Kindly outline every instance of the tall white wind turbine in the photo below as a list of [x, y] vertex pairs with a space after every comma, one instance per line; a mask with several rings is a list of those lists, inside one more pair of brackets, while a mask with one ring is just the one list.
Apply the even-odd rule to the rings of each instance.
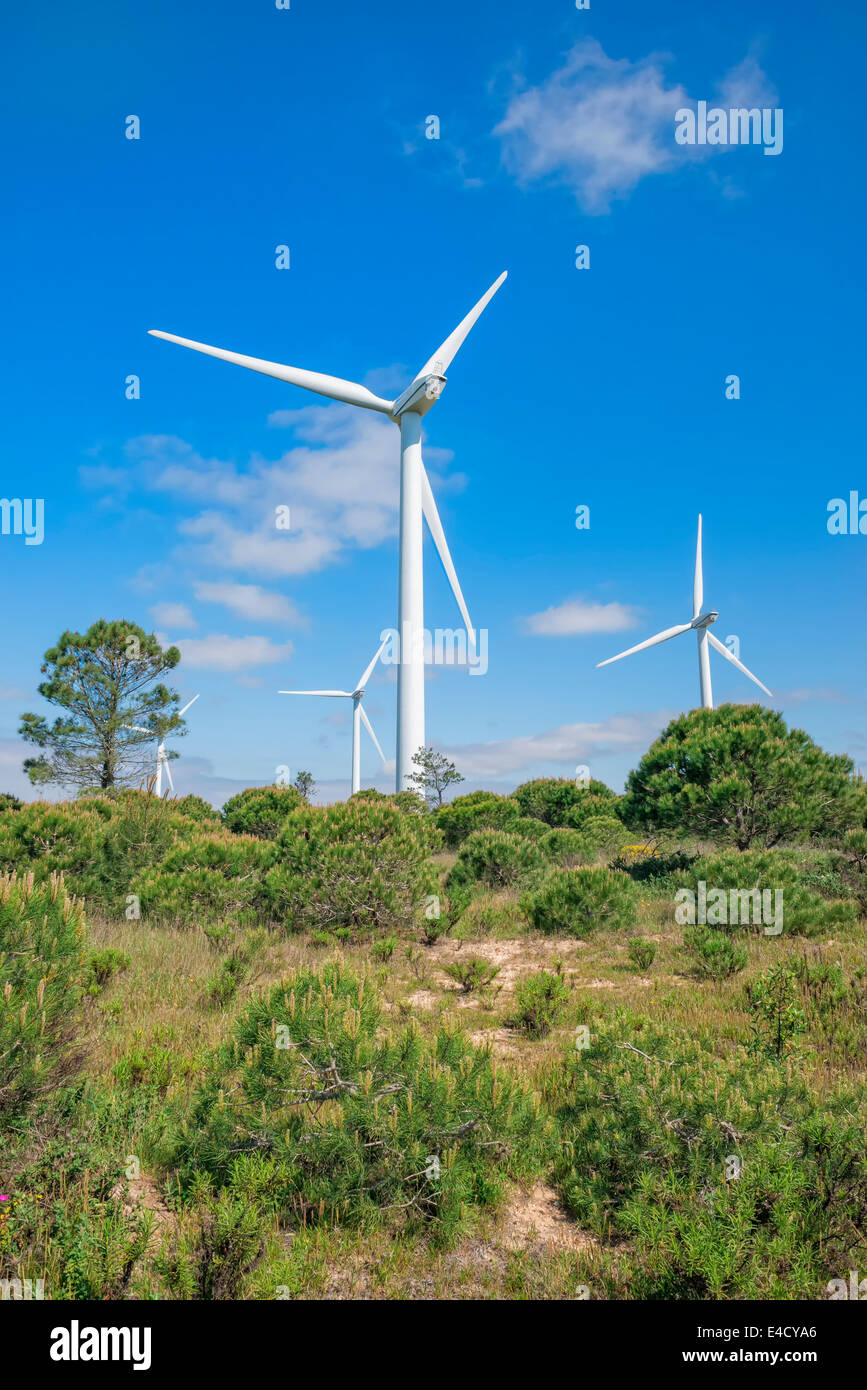
[[[165, 735], [155, 734], [153, 730], [137, 726], [121, 725], [126, 729], [144, 734], [158, 739], [156, 765], [156, 794], [159, 798], [162, 793], [162, 777], [164, 769], [170, 790], [174, 793], [174, 787], [170, 769], [170, 761], [166, 752], [164, 739]], [[198, 693], [179, 711], [177, 717], [181, 718], [199, 697]]]
[[352, 757], [351, 790], [353, 795], [360, 790], [360, 723], [363, 722], [380, 756], [381, 762], [385, 763], [385, 756], [362, 704], [365, 688], [387, 642], [387, 637], [381, 644], [373, 658], [357, 682], [354, 691], [323, 690], [283, 691], [277, 692], [284, 695], [304, 695], [324, 697], [340, 697], [353, 699]]
[[508, 275], [504, 271], [394, 401], [385, 400], [360, 384], [332, 376], [243, 355], [157, 330], [149, 330], [156, 336], [342, 402], [381, 412], [399, 426], [401, 441], [398, 626], [400, 637], [400, 663], [398, 668], [396, 789], [411, 787], [412, 757], [425, 743], [423, 573], [423, 516], [427, 522], [466, 627], [470, 646], [475, 647], [475, 635], [422, 460], [421, 418], [438, 400], [446, 383], [446, 372], [471, 329]]
[[713, 702], [708, 643], [712, 646], [767, 694], [772, 697], [772, 692], [756, 677], [746, 667], [709, 629], [719, 616], [716, 610], [701, 611], [703, 602], [702, 534], [702, 518], [699, 514], [693, 594], [693, 616], [690, 622], [677, 625], [663, 631], [612, 658], [596, 664], [599, 668], [637, 652], [664, 642], [690, 630], [695, 630], [697, 635], [701, 703], [704, 708], [713, 709]]

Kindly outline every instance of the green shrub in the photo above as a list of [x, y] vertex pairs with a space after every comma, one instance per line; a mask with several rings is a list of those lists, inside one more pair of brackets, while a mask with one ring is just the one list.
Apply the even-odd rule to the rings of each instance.
[[250, 835], [260, 839], [275, 840], [288, 815], [306, 804], [299, 791], [293, 786], [280, 784], [258, 788], [249, 788], [230, 798], [222, 808], [223, 823], [231, 833]]
[[499, 972], [498, 968], [483, 958], [467, 956], [445, 965], [445, 973], [459, 984], [463, 993], [470, 993], [483, 988], [490, 984]]
[[625, 874], [599, 866], [585, 868], [552, 870], [545, 880], [522, 899], [521, 905], [534, 929], [550, 934], [563, 934], [584, 938], [598, 928], [626, 928], [635, 925], [637, 914], [637, 895], [634, 885]]
[[236, 1024], [233, 1040], [219, 1048], [175, 1144], [174, 1159], [181, 1194], [189, 1197], [204, 1172], [212, 1175], [215, 1188], [254, 1200], [290, 1221], [355, 1227], [387, 1224], [399, 1229], [427, 1228], [437, 1242], [456, 1236], [473, 1208], [495, 1201], [506, 1177], [535, 1172], [548, 1131], [527, 1088], [496, 1070], [488, 1051], [473, 1048], [461, 1034], [442, 1030], [434, 1041], [424, 1041], [413, 1026], [397, 1034], [383, 1029], [379, 999], [370, 982], [332, 963], [319, 972], [300, 971], [266, 997], [252, 1002]]
[[397, 945], [397, 938], [392, 936], [374, 941], [371, 946], [370, 953], [373, 959], [380, 960], [384, 962], [390, 960]]
[[568, 1210], [582, 1226], [630, 1245], [622, 1254], [630, 1297], [643, 1300], [793, 1300], [821, 1298], [828, 1276], [857, 1266], [857, 1254], [864, 1251], [867, 1174], [863, 1143], [863, 1112], [849, 1095], [832, 1096], [819, 1103], [795, 1074], [782, 1075], [775, 1064], [732, 1049], [717, 1058], [712, 1038], [672, 1032], [670, 1025], [617, 1011], [594, 1026], [590, 1049], [572, 1052], [546, 1076], [545, 1097], [555, 1112], [562, 1140], [554, 1174]]
[[541, 844], [542, 840], [546, 838], [552, 833], [545, 823], [535, 818], [520, 816], [507, 822], [506, 827], [509, 833], [522, 835], [526, 838]]
[[234, 998], [240, 985], [249, 977], [253, 958], [261, 949], [264, 943], [264, 933], [246, 933], [237, 935], [232, 951], [221, 961], [219, 972], [207, 982], [207, 995], [212, 1006], [223, 1008]]
[[827, 754], [801, 729], [789, 729], [780, 714], [759, 705], [731, 705], [695, 710], [672, 721], [629, 775], [622, 813], [627, 824], [652, 830], [668, 828], [732, 844], [741, 851], [758, 845], [769, 849], [786, 839], [838, 836], [857, 824], [863, 794], [852, 777], [853, 763], [848, 756]]
[[562, 867], [575, 867], [586, 863], [590, 856], [588, 843], [584, 835], [579, 830], [564, 827], [549, 830], [539, 841], [539, 847], [544, 855], [552, 862]]
[[54, 873], [62, 873], [69, 890], [81, 896], [97, 887], [97, 872], [107, 811], [91, 802], [60, 803], [32, 802], [15, 811], [6, 809], [0, 813], [0, 871], [31, 873], [40, 881], [47, 879]]
[[263, 1248], [262, 1219], [255, 1205], [226, 1193], [213, 1194], [205, 1184], [199, 1184], [196, 1206], [184, 1223], [176, 1240], [156, 1254], [154, 1264], [169, 1298], [179, 1300], [237, 1300], [241, 1297], [245, 1276], [254, 1266]]
[[24, 804], [13, 794], [9, 793], [0, 793], [0, 812], [9, 810], [14, 811], [20, 810]]
[[16, 1114], [27, 1102], [55, 1084], [64, 1067], [71, 1038], [73, 1011], [81, 996], [84, 956], [84, 924], [81, 910], [67, 894], [61, 878], [53, 875], [48, 883], [37, 883], [32, 874], [20, 876], [0, 876], [0, 1116]]
[[218, 827], [222, 822], [221, 815], [205, 799], [193, 794], [189, 794], [176, 799], [171, 803], [174, 810], [188, 819], [213, 828]]
[[460, 848], [458, 858], [447, 879], [447, 888], [451, 890], [464, 885], [483, 884], [495, 888], [509, 887], [528, 875], [541, 870], [545, 859], [536, 844], [519, 835], [499, 830], [480, 830], [472, 833]]
[[526, 933], [527, 922], [517, 902], [510, 899], [505, 899], [484, 893], [473, 898], [460, 917], [459, 925], [452, 933], [455, 939], [498, 938], [513, 938]]
[[111, 948], [91, 953], [86, 963], [85, 990], [91, 994], [97, 994], [114, 975], [128, 969], [131, 963], [131, 958], [127, 953]]
[[265, 885], [267, 872], [278, 857], [272, 844], [248, 835], [232, 834], [220, 828], [213, 831], [195, 826], [168, 851], [159, 863], [140, 872], [129, 889], [139, 898], [143, 914], [151, 919], [190, 926], [223, 921], [230, 917], [239, 923], [254, 923], [268, 918], [270, 907]]
[[443, 834], [445, 846], [450, 849], [458, 848], [473, 832], [483, 829], [513, 828], [513, 823], [522, 817], [521, 807], [511, 798], [485, 792], [476, 792], [457, 797], [437, 811], [435, 818], [437, 826]]
[[291, 929], [345, 929], [353, 936], [410, 928], [428, 898], [436, 891], [436, 876], [429, 856], [440, 840], [429, 816], [409, 815], [390, 804], [355, 799], [326, 807], [303, 807], [288, 816], [278, 839], [278, 863], [267, 873], [266, 884], [275, 917]]
[[594, 816], [586, 818], [581, 827], [580, 833], [585, 843], [585, 855], [589, 859], [601, 856], [608, 858], [616, 856], [627, 838], [627, 833], [621, 821], [616, 816]]
[[857, 905], [848, 901], [829, 901], [804, 885], [803, 858], [797, 852], [778, 850], [751, 850], [742, 852], [732, 849], [718, 854], [699, 857], [687, 869], [672, 876], [671, 883], [676, 889], [687, 888], [697, 895], [699, 883], [705, 882], [708, 897], [713, 889], [723, 889], [728, 895], [727, 918], [715, 922], [709, 902], [708, 925], [745, 925], [732, 922], [732, 890], [741, 895], [736, 902], [739, 918], [748, 915], [756, 931], [764, 931], [761, 898], [751, 895], [765, 893], [771, 914], [775, 914], [778, 890], [782, 892], [782, 928], [783, 932], [810, 936], [820, 931], [852, 929], [857, 920]]
[[580, 800], [574, 803], [565, 814], [562, 824], [565, 828], [581, 829], [589, 819], [601, 817], [609, 818], [614, 817], [620, 819], [620, 807], [622, 799], [611, 793], [604, 796], [587, 791]]
[[592, 779], [586, 784], [567, 779], [539, 778], [520, 785], [511, 794], [520, 806], [522, 815], [542, 820], [550, 826], [574, 825], [578, 822], [569, 818], [574, 813], [579, 817], [583, 817], [583, 808], [590, 799], [607, 803], [615, 801], [615, 794], [602, 782]]
[[651, 967], [656, 956], [656, 946], [654, 942], [644, 938], [636, 937], [630, 939], [628, 943], [628, 952], [631, 963], [638, 971], [645, 972]]
[[684, 943], [689, 954], [691, 970], [698, 978], [720, 980], [730, 977], [744, 968], [748, 960], [747, 949], [726, 932], [703, 926], [698, 926], [685, 930]]
[[513, 1012], [508, 1020], [510, 1026], [522, 1030], [534, 1038], [545, 1037], [558, 1020], [569, 992], [561, 975], [543, 970], [519, 980], [515, 987]]
[[747, 991], [753, 1018], [753, 1050], [773, 1056], [776, 1060], [781, 1061], [790, 1055], [796, 1036], [806, 1029], [806, 1018], [800, 1006], [797, 970], [782, 962], [778, 962], [771, 969], [749, 983]]

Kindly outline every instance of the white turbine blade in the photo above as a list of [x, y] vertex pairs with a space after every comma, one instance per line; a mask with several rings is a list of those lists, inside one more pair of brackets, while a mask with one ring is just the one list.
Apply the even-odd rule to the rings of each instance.
[[691, 629], [691, 623], [686, 623], [669, 628], [625, 651], [596, 665], [599, 667], [610, 664], [634, 653], [661, 643]]
[[186, 712], [196, 701], [199, 697], [199, 694], [196, 694], [178, 713], [178, 717], [182, 717]]
[[152, 736], [154, 736], [152, 730], [142, 728], [139, 726], [134, 726], [122, 725], [121, 727], [127, 730], [138, 732]]
[[390, 414], [392, 403], [385, 400], [359, 384], [336, 377], [236, 353], [157, 330], [149, 330], [149, 334], [200, 352], [244, 367], [336, 400]]
[[470, 644], [475, 648], [476, 636], [460, 586], [426, 471], [422, 462], [421, 472], [423, 512], [465, 624]]
[[383, 650], [389, 639], [386, 637], [382, 642], [373, 658], [361, 676], [356, 684], [356, 690], [362, 690], [366, 685], [380, 657]]
[[380, 756], [382, 763], [386, 761], [385, 756], [362, 704], [359, 701], [359, 710], [361, 719], [374, 743]]
[[504, 271], [416, 375], [416, 381], [430, 374], [444, 376], [450, 364], [470, 331], [490, 301], [508, 276]]
[[711, 645], [763, 690], [769, 697], [773, 698], [772, 692], [737, 658], [733, 654], [709, 629], [707, 633]]
[[170, 768], [170, 763], [167, 755], [163, 754], [163, 761], [165, 773], [168, 781], [170, 790], [174, 792], [174, 786]]
[[335, 690], [282, 690], [277, 693], [284, 695], [303, 695], [333, 697], [352, 697], [352, 692]]
[[702, 517], [699, 513], [694, 580], [693, 607], [693, 618], [697, 617], [701, 613], [703, 600], [702, 539]]

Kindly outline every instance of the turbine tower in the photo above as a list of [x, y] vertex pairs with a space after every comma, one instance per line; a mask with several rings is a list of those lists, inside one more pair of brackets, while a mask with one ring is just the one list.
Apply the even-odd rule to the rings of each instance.
[[360, 677], [353, 691], [324, 690], [286, 691], [277, 692], [283, 695], [306, 695], [324, 697], [342, 697], [352, 699], [353, 705], [351, 794], [360, 791], [360, 723], [363, 722], [380, 756], [381, 761], [385, 764], [385, 756], [361, 702], [364, 694], [366, 685], [379, 659], [388, 639], [387, 637], [381, 644], [372, 660]]
[[421, 418], [438, 400], [446, 383], [446, 372], [471, 329], [507, 276], [504, 271], [394, 401], [385, 400], [360, 384], [324, 374], [247, 356], [157, 330], [148, 330], [153, 335], [342, 402], [383, 413], [399, 426], [401, 443], [398, 620], [400, 639], [400, 661], [398, 672], [396, 763], [396, 790], [411, 788], [412, 756], [425, 745], [423, 567], [423, 517], [425, 517], [466, 627], [470, 646], [475, 648], [475, 634], [451, 557], [422, 458]]
[[[166, 752], [164, 740], [165, 735], [155, 734], [153, 730], [137, 726], [121, 725], [126, 729], [144, 734], [158, 739], [156, 769], [156, 794], [159, 798], [162, 793], [162, 774], [164, 768], [170, 790], [174, 793], [174, 787], [170, 769], [170, 761]], [[177, 717], [179, 720], [199, 697], [198, 693], [178, 712]]]
[[715, 609], [702, 612], [703, 596], [702, 540], [702, 518], [699, 514], [693, 594], [693, 616], [690, 622], [674, 626], [605, 661], [597, 663], [597, 667], [605, 666], [644, 649], [657, 645], [690, 630], [695, 630], [697, 635], [701, 703], [704, 708], [713, 709], [713, 702], [708, 643], [770, 696], [772, 692], [760, 681], [746, 667], [709, 629], [719, 616]]

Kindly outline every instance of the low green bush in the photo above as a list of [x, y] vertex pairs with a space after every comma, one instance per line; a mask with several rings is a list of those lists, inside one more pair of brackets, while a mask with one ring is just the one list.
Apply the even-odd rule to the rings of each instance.
[[628, 952], [630, 961], [636, 970], [645, 972], [651, 967], [656, 956], [656, 944], [646, 938], [636, 937], [630, 939], [628, 943]]
[[561, 974], [542, 970], [517, 981], [515, 988], [513, 1010], [507, 1021], [510, 1026], [523, 1031], [533, 1038], [540, 1038], [546, 1036], [559, 1019], [569, 992]]
[[484, 829], [513, 829], [513, 823], [522, 817], [521, 807], [514, 799], [486, 792], [475, 792], [455, 798], [436, 812], [435, 818], [437, 826], [442, 832], [446, 849], [457, 849], [473, 832]]
[[692, 974], [701, 979], [721, 980], [736, 974], [746, 966], [748, 959], [748, 950], [728, 932], [703, 926], [698, 926], [684, 930], [684, 944], [688, 953], [689, 965]]
[[484, 988], [491, 983], [499, 972], [500, 969], [481, 957], [466, 956], [445, 965], [445, 973], [459, 984], [463, 993], [470, 993]]
[[593, 778], [586, 783], [568, 779], [538, 778], [518, 786], [511, 795], [521, 808], [521, 814], [541, 820], [550, 826], [576, 825], [588, 814], [600, 814], [595, 808], [602, 804], [608, 807], [617, 802], [615, 794], [603, 783]]
[[232, 833], [250, 835], [260, 839], [276, 840], [288, 814], [305, 805], [304, 799], [296, 788], [290, 785], [277, 784], [270, 786], [246, 789], [228, 800], [222, 810], [223, 825]]
[[291, 930], [346, 930], [352, 937], [410, 928], [438, 886], [430, 855], [440, 841], [431, 817], [405, 813], [389, 803], [357, 800], [325, 807], [304, 806], [288, 815], [278, 838], [278, 859], [265, 878], [274, 917]]
[[864, 1111], [850, 1094], [832, 1094], [819, 1102], [796, 1075], [739, 1048], [718, 1058], [711, 1038], [672, 1032], [667, 1025], [617, 1010], [596, 1020], [588, 1050], [574, 1050], [546, 1074], [544, 1097], [555, 1113], [562, 1140], [554, 1175], [568, 1210], [580, 1225], [598, 1232], [603, 1239], [628, 1242], [621, 1254], [630, 1297], [643, 1300], [790, 1300], [822, 1298], [828, 1278], [863, 1263], [867, 1225], [867, 1170], [863, 1142]]
[[476, 1208], [496, 1201], [506, 1179], [535, 1172], [551, 1134], [529, 1089], [496, 1069], [489, 1051], [473, 1048], [460, 1033], [442, 1030], [433, 1041], [424, 1041], [415, 1026], [398, 1033], [384, 1029], [379, 998], [371, 983], [334, 963], [317, 972], [303, 970], [248, 1007], [236, 1024], [233, 1040], [218, 1049], [173, 1147], [172, 1164], [181, 1196], [189, 1200], [204, 1172], [211, 1175], [215, 1191], [245, 1196], [294, 1223], [425, 1229], [436, 1244], [455, 1238]]
[[128, 969], [131, 963], [131, 957], [125, 952], [111, 948], [91, 953], [86, 962], [85, 989], [90, 994], [98, 994], [113, 976]]
[[562, 867], [574, 867], [585, 864], [591, 856], [588, 851], [588, 842], [580, 830], [564, 827], [559, 827], [547, 831], [539, 841], [539, 846], [543, 854], [553, 863]]
[[600, 928], [626, 928], [636, 925], [638, 894], [630, 879], [624, 874], [599, 865], [584, 868], [552, 870], [540, 885], [526, 894], [520, 904], [534, 929], [550, 934], [570, 935], [583, 938]]
[[138, 897], [143, 915], [151, 919], [190, 927], [224, 921], [229, 918], [238, 923], [254, 923], [267, 919], [271, 909], [265, 885], [266, 875], [278, 856], [273, 844], [248, 835], [232, 834], [221, 828], [211, 831], [197, 827], [169, 850], [159, 863], [142, 871], [130, 886], [130, 891]]
[[[757, 931], [765, 931], [768, 926], [779, 927], [786, 933], [811, 936], [823, 931], [850, 930], [857, 922], [857, 905], [850, 900], [829, 901], [804, 883], [805, 863], [802, 853], [785, 850], [741, 850], [731, 849], [720, 853], [699, 857], [685, 870], [673, 875], [670, 881], [675, 891], [685, 888], [697, 896], [700, 882], [704, 883], [708, 895], [716, 888], [728, 894], [725, 910], [720, 902], [721, 920], [717, 920], [709, 904], [706, 923], [711, 926], [750, 926]], [[766, 922], [767, 915], [776, 916], [777, 894], [781, 892], [782, 922]], [[763, 908], [762, 894], [766, 894], [767, 910]], [[682, 912], [677, 920], [689, 921]], [[681, 900], [685, 912], [690, 904]], [[733, 921], [735, 906], [739, 920]]]
[[456, 887], [475, 884], [482, 884], [492, 888], [506, 888], [539, 871], [544, 867], [544, 857], [537, 845], [523, 836], [500, 830], [480, 830], [472, 833], [460, 848], [457, 861], [447, 877], [447, 887], [450, 891]]
[[84, 966], [84, 922], [81, 908], [68, 896], [61, 878], [54, 875], [47, 883], [36, 883], [33, 874], [0, 876], [0, 1114], [4, 1119], [17, 1113], [28, 1103], [54, 1085], [64, 1069], [72, 1040], [74, 1010], [81, 997]]

